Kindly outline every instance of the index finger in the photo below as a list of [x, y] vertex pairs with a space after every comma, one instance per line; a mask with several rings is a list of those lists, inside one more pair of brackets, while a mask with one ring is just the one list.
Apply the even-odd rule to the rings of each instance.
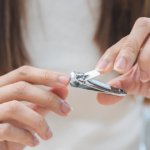
[[130, 70], [138, 56], [138, 54], [144, 43], [147, 38], [145, 38], [149, 35], [150, 31], [150, 19], [148, 18], [141, 18], [137, 20], [130, 34], [108, 49], [102, 57], [99, 62], [96, 68], [96, 70], [100, 71], [102, 73], [106, 73], [110, 72], [113, 68], [120, 73], [124, 73]]
[[[30, 108], [43, 116], [44, 116], [50, 112], [50, 109], [40, 106], [36, 104], [30, 103], [26, 104], [26, 106], [28, 106]], [[65, 100], [68, 94], [68, 89], [66, 88], [58, 89], [52, 88], [48, 90], [54, 93], [62, 99]]]
[[25, 81], [30, 83], [33, 84], [39, 85], [43, 85], [56, 88], [61, 88], [66, 87], [69, 83], [69, 77], [60, 73], [55, 72], [47, 70], [40, 69], [28, 66], [23, 66], [7, 74], [0, 77], [0, 87], [17, 82], [21, 81]]
[[142, 17], [144, 18], [139, 18], [136, 22], [131, 32], [121, 50], [115, 61], [114, 69], [119, 72], [122, 73], [124, 73], [130, 70], [136, 60], [138, 56], [138, 54], [144, 43], [144, 42], [149, 34], [150, 32], [150, 19], [148, 18], [146, 18]]

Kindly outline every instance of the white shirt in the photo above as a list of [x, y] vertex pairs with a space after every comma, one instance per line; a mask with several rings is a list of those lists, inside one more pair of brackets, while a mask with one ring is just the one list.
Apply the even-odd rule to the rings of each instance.
[[[69, 75], [71, 71], [86, 72], [93, 70], [101, 56], [100, 52], [94, 43], [93, 38], [97, 25], [99, 14], [99, 8], [100, 0], [33, 0], [28, 2], [27, 8], [28, 20], [28, 34], [23, 33], [24, 41], [28, 51], [32, 59], [33, 66], [44, 69], [51, 70]], [[37, 150], [108, 150], [137, 150], [139, 144], [142, 128], [141, 103], [130, 96], [127, 96], [122, 100], [116, 104], [111, 106], [101, 106], [96, 100], [96, 92], [94, 92], [73, 88], [69, 86], [69, 95], [66, 101], [75, 109], [65, 118], [51, 112], [47, 115], [46, 119], [54, 135], [52, 139], [46, 142], [40, 140], [40, 145], [35, 148], [31, 148], [27, 147], [26, 150], [34, 149]], [[118, 76], [113, 70], [111, 73], [104, 75], [100, 75], [99, 80], [106, 83], [108, 81]]]

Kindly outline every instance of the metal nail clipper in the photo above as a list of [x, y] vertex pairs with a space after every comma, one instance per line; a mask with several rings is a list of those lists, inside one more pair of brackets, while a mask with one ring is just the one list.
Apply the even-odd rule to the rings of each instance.
[[122, 89], [120, 89], [114, 86], [111, 86], [109, 85], [94, 79], [93, 78], [101, 74], [97, 71], [95, 70], [85, 73], [73, 72], [71, 72], [70, 85], [73, 87], [89, 90], [96, 91], [102, 93], [113, 95], [120, 96], [125, 96], [126, 94], [126, 92]]

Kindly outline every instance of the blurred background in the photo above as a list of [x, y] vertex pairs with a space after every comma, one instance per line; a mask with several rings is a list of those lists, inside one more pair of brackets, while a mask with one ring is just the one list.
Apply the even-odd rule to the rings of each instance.
[[[148, 6], [146, 8], [147, 1], [143, 1], [138, 0], [135, 6], [135, 0], [123, 0], [119, 1], [115, 0], [66, 0], [34, 0], [26, 2], [27, 28], [27, 32], [23, 29], [23, 39], [27, 50], [32, 61], [32, 65], [36, 67], [63, 73], [69, 76], [71, 71], [86, 72], [94, 69], [101, 56], [108, 47], [114, 44], [129, 33], [136, 19], [142, 15], [149, 15], [149, 12], [143, 12]], [[79, 150], [83, 149], [96, 150], [101, 149], [110, 150], [124, 150], [128, 149], [137, 150], [150, 150], [149, 143], [150, 133], [149, 124], [150, 114], [149, 99], [144, 105], [143, 98], [139, 96], [128, 96], [118, 103], [111, 106], [101, 106], [96, 100], [96, 93], [69, 87], [69, 95], [66, 101], [67, 101], [74, 109], [67, 118], [61, 117], [51, 112], [45, 117], [52, 130], [54, 135], [52, 139], [48, 141], [40, 140], [40, 145], [34, 148], [27, 147], [26, 150], [32, 149], [39, 150], [43, 149], [46, 150], [52, 149], [57, 150]], [[105, 83], [118, 76], [119, 76], [114, 70], [108, 74], [99, 76], [97, 79]]]
[[[7, 0], [11, 4], [10, 7], [3, 7], [2, 2], [0, 6], [2, 11], [7, 12], [0, 15], [0, 20], [2, 20], [0, 27], [5, 29], [4, 36], [0, 35], [2, 48], [10, 54], [4, 57], [4, 53], [0, 50], [0, 65], [1, 70], [0, 75], [4, 74], [25, 64], [39, 68], [59, 72], [69, 76], [72, 71], [80, 72], [84, 73], [93, 70], [101, 57], [106, 50], [122, 38], [129, 34], [135, 22], [141, 16], [150, 17], [150, 0], [66, 0]], [[138, 95], [127, 95], [119, 103], [109, 106], [104, 106], [98, 103], [96, 99], [97, 92], [88, 91], [74, 88], [69, 86], [68, 88], [69, 94], [66, 100], [73, 108], [68, 117], [62, 117], [52, 112], [47, 115], [46, 119], [53, 133], [53, 138], [48, 141], [42, 141], [39, 136], [40, 144], [34, 148], [26, 147], [25, 150], [105, 150], [150, 150], [150, 101]], [[95, 79], [105, 83], [121, 75], [113, 70], [107, 74], [102, 74]], [[50, 87], [40, 86], [43, 88], [47, 89]], [[2, 45], [5, 41], [6, 45]]]

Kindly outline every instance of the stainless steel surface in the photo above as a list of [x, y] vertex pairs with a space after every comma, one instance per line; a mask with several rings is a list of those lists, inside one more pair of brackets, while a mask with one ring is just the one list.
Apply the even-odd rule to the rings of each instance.
[[118, 96], [125, 96], [126, 94], [126, 92], [122, 89], [120, 89], [114, 86], [111, 86], [102, 82], [98, 81], [94, 79], [91, 79], [99, 75], [101, 74], [99, 73], [95, 70], [87, 73], [85, 73], [71, 72], [70, 85], [73, 87], [89, 90], [96, 91], [102, 93]]

